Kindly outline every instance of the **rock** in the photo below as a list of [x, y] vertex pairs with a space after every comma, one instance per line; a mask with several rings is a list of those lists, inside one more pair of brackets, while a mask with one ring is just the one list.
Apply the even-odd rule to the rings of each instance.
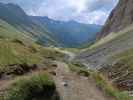
[[129, 79], [125, 80], [124, 80], [116, 83], [118, 88], [121, 90], [125, 90], [132, 91], [133, 89], [133, 80], [129, 80], [131, 79], [127, 80]]
[[54, 71], [50, 71], [49, 73], [55, 76], [56, 76], [56, 72]]
[[62, 82], [62, 85], [66, 87], [68, 86], [68, 83], [66, 82]]
[[5, 72], [0, 72], [0, 79], [3, 77], [4, 73]]
[[34, 64], [30, 66], [31, 71], [32, 70], [36, 70], [39, 66], [36, 64]]
[[114, 8], [105, 24], [101, 32], [99, 34], [98, 32], [97, 38], [99, 39], [107, 35], [111, 32], [114, 32], [119, 31], [124, 28], [133, 23], [133, 1], [131, 0], [119, 0], [119, 2], [115, 8]]
[[55, 68], [59, 67], [58, 66], [57, 64], [52, 64], [51, 66]]
[[4, 73], [7, 75], [23, 75], [24, 71], [22, 67], [20, 67], [20, 65], [15, 64], [13, 65], [8, 65], [8, 69], [9, 68], [7, 72]]
[[39, 67], [35, 64], [31, 65], [25, 64], [14, 64], [6, 66], [9, 68], [5, 73], [7, 75], [22, 75], [26, 73], [31, 71], [32, 70], [38, 69], [36, 68]]

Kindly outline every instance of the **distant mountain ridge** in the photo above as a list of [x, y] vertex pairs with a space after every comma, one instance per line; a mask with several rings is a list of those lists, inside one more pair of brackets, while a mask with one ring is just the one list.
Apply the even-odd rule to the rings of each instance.
[[18, 31], [31, 38], [37, 42], [43, 45], [51, 45], [65, 47], [79, 47], [82, 45], [87, 44], [90, 42], [94, 41], [96, 36], [96, 33], [100, 31], [101, 27], [100, 25], [86, 24], [79, 23], [75, 21], [71, 21], [65, 22], [57, 21], [50, 19], [46, 17], [34, 16], [28, 16], [18, 5], [9, 3], [10, 4], [6, 4], [0, 3], [0, 20], [2, 20], [4, 21], [13, 27]]
[[95, 40], [96, 34], [101, 28], [101, 26], [99, 25], [91, 24], [87, 24], [79, 23], [75, 21], [72, 21], [74, 20], [64, 22], [62, 21], [56, 21], [48, 18], [48, 17], [32, 16], [31, 16], [33, 20], [36, 20], [50, 31], [57, 41], [64, 44], [64, 45], [68, 47], [71, 46], [71, 47], [80, 46], [83, 44], [89, 43], [90, 42], [94, 40]]

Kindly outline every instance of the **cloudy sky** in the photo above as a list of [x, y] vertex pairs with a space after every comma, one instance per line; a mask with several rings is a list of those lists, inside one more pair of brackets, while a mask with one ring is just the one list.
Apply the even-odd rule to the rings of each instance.
[[110, 12], [114, 7], [117, 4], [118, 0], [0, 0], [0, 2], [9, 3], [9, 2], [18, 4], [24, 9], [27, 14], [37, 16], [48, 16], [50, 18], [57, 20], [61, 20], [66, 21], [71, 20], [75, 20], [79, 22], [85, 23], [96, 24], [104, 24], [104, 23], [108, 16]]

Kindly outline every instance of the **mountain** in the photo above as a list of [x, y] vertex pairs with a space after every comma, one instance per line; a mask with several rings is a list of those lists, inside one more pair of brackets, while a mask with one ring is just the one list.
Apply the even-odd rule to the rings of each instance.
[[98, 36], [97, 38], [101, 38], [107, 35], [111, 32], [115, 32], [119, 31], [124, 28], [133, 23], [133, 4], [132, 0], [119, 0], [119, 3], [117, 5], [111, 13], [107, 21], [102, 30]]
[[6, 4], [0, 3], [0, 19], [16, 29], [16, 30], [29, 37], [41, 44], [44, 45], [50, 45], [66, 47], [80, 47], [81, 45], [88, 44], [88, 42], [91, 42], [95, 40], [96, 34], [96, 33], [100, 31], [101, 27], [100, 25], [86, 24], [79, 23], [74, 21], [70, 21], [66, 22], [58, 21], [53, 20], [46, 17], [34, 16], [28, 16], [18, 5], [9, 3], [10, 4]]
[[48, 17], [32, 16], [31, 17], [32, 19], [37, 21], [43, 26], [48, 29], [49, 32], [51, 32], [53, 37], [54, 37], [54, 39], [60, 43], [62, 43], [62, 46], [69, 47], [79, 47], [84, 44], [86, 44], [95, 40], [96, 34], [96, 33], [100, 31], [101, 27], [100, 25], [91, 24], [87, 24], [79, 23], [75, 21], [72, 20], [70, 21], [65, 22], [61, 21], [56, 21], [48, 18]]
[[[133, 8], [133, 1], [131, 0], [119, 0], [119, 2], [115, 9], [112, 11], [107, 21], [102, 30], [103, 31], [98, 34], [98, 38], [99, 38], [96, 42], [96, 43], [82, 51], [77, 57], [77, 60], [81, 62], [85, 65], [97, 70], [110, 81], [111, 81], [111, 85], [113, 82], [113, 86], [117, 87], [118, 90], [123, 91], [132, 91], [133, 89], [133, 24], [132, 26], [133, 20], [133, 12], [132, 14]], [[122, 99], [125, 100], [133, 100], [131, 99]]]
[[[28, 36], [36, 41], [40, 42], [44, 42], [42, 43], [46, 45], [49, 44], [56, 44], [56, 40], [55, 42], [53, 38], [48, 35], [52, 33], [49, 33], [46, 29], [42, 28], [39, 24], [38, 26], [38, 23], [33, 22], [30, 18], [18, 5], [12, 4], [11, 3], [7, 4], [0, 3], [0, 19], [4, 21], [9, 24], [9, 25], [13, 27], [18, 31], [22, 33], [27, 36]], [[42, 39], [43, 37], [43, 41]]]
[[[42, 42], [46, 45], [50, 44], [51, 45], [55, 45], [55, 43], [52, 39], [52, 41], [48, 38], [45, 36], [49, 34], [48, 33], [40, 30], [40, 27], [36, 26], [36, 23], [32, 22], [29, 18], [25, 13], [21, 13], [24, 11], [18, 7], [18, 6], [10, 4], [4, 5], [6, 4], [0, 4], [0, 83], [2, 87], [2, 89], [0, 86], [0, 100], [18, 100], [22, 99], [24, 100], [26, 99], [31, 100], [35, 98], [38, 100], [40, 100], [40, 96], [36, 95], [37, 94], [42, 95], [41, 99], [53, 100], [57, 100], [58, 97], [54, 81], [52, 80], [51, 75], [47, 74], [45, 75], [47, 67], [49, 70], [55, 60], [59, 60], [59, 59], [63, 60], [64, 56], [64, 54], [52, 48], [48, 48], [38, 44], [38, 39], [41, 39], [38, 37], [45, 37], [42, 39], [47, 39], [47, 42]], [[13, 85], [15, 81], [18, 85], [13, 86]], [[38, 92], [38, 87], [42, 86], [41, 87], [39, 91]], [[31, 86], [29, 86], [29, 84], [34, 84]], [[30, 93], [31, 89], [32, 86], [32, 93], [31, 91]], [[6, 82], [2, 81], [6, 80]]]
[[[133, 21], [132, 18], [133, 14], [130, 12], [133, 11], [133, 5], [132, 0], [120, 0], [118, 4], [111, 13], [105, 24], [102, 29], [102, 31], [98, 33], [98, 37], [96, 37], [101, 39], [97, 41], [96, 42], [96, 43], [91, 46], [84, 51], [85, 52], [81, 54], [83, 58], [87, 58], [89, 62], [94, 64], [96, 66], [100, 66], [105, 63], [108, 63], [108, 59], [106, 58], [109, 58], [114, 55], [118, 53], [123, 52], [126, 50], [131, 49], [133, 48], [133, 32], [133, 24], [132, 26]], [[99, 59], [99, 58], [103, 58], [104, 59]]]
[[[46, 47], [38, 44], [42, 44], [47, 46], [52, 45], [60, 46], [65, 47], [77, 47], [83, 43], [85, 43], [88, 41], [94, 41], [96, 35], [97, 29], [99, 30], [101, 26], [94, 25], [90, 25], [78, 23], [74, 21], [63, 22], [59, 21], [55, 21], [46, 17], [35, 17], [26, 15], [24, 11], [18, 6], [13, 4], [0, 4], [0, 85], [1, 83], [0, 92], [0, 100], [31, 100], [35, 99], [38, 100], [42, 99], [53, 100], [60, 100], [60, 98], [65, 97], [66, 92], [69, 88], [70, 96], [69, 94], [70, 99], [75, 100], [78, 98], [81, 100], [88, 98], [93, 99], [108, 100], [112, 99], [117, 100], [133, 100], [132, 96], [129, 97], [129, 94], [132, 95], [133, 87], [133, 25], [127, 21], [130, 20], [131, 15], [126, 19], [123, 23], [123, 20], [128, 14], [126, 13], [121, 20], [119, 25], [113, 29], [107, 28], [107, 31], [102, 33], [98, 33], [100, 40], [99, 39], [93, 44], [87, 48], [83, 49], [83, 51], [79, 51], [75, 48], [62, 49], [53, 47]], [[115, 7], [116, 11], [123, 5], [124, 9], [121, 9], [123, 13], [127, 8], [126, 1], [130, 2], [128, 10], [129, 12], [133, 7], [132, 0], [121, 0], [118, 5], [121, 4], [121, 6]], [[114, 26], [112, 25], [105, 24], [104, 28]], [[124, 25], [126, 26], [121, 29], [119, 27]], [[116, 13], [112, 16], [120, 15]], [[125, 25], [125, 22], [129, 23]], [[64, 76], [62, 81], [62, 75]], [[94, 92], [90, 92], [91, 89]], [[111, 14], [115, 11], [113, 10]], [[76, 53], [69, 52], [71, 51]]]

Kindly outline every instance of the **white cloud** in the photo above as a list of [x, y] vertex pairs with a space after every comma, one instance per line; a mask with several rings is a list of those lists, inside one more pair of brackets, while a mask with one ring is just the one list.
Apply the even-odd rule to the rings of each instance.
[[65, 21], [70, 20], [74, 20], [85, 23], [102, 24], [104, 23], [106, 19], [109, 14], [109, 13], [116, 4], [118, 0], [33, 0], [0, 0], [0, 1], [9, 2], [13, 2], [18, 4], [25, 9], [26, 12], [31, 15], [42, 16], [48, 16], [50, 18], [57, 20], [63, 20]]

